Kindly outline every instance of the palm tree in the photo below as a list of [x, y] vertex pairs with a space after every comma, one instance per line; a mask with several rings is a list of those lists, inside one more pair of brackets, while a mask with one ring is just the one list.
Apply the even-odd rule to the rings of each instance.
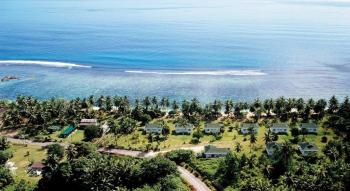
[[225, 103], [225, 114], [229, 115], [232, 111], [233, 105], [233, 101], [231, 100], [226, 100]]
[[280, 148], [283, 159], [283, 160], [285, 167], [288, 167], [291, 161], [293, 153], [295, 152], [292, 146], [289, 142], [285, 141], [286, 142], [282, 143], [281, 148]]
[[252, 131], [251, 130], [250, 137], [250, 144], [251, 148], [250, 146], [250, 151], [251, 153], [252, 146], [256, 143], [257, 139], [255, 133]]
[[172, 104], [172, 107], [173, 111], [177, 112], [177, 111], [179, 108], [179, 106], [175, 100], [174, 100]]
[[240, 143], [238, 142], [237, 141], [235, 148], [236, 152], [239, 153], [242, 149], [242, 147]]
[[274, 107], [273, 100], [271, 99], [267, 99], [266, 101], [265, 99], [263, 106], [267, 112], [267, 115], [270, 116], [271, 116], [271, 110], [273, 110], [273, 105]]
[[339, 108], [339, 103], [336, 97], [333, 95], [330, 99], [328, 105], [329, 105], [328, 109], [328, 113], [331, 114], [333, 114], [337, 112]]
[[147, 96], [146, 96], [143, 101], [143, 105], [144, 105], [146, 111], [148, 111], [148, 109], [151, 104], [150, 98]]
[[270, 129], [267, 129], [269, 130], [265, 132], [264, 137], [265, 144], [271, 142], [272, 140], [272, 135]]

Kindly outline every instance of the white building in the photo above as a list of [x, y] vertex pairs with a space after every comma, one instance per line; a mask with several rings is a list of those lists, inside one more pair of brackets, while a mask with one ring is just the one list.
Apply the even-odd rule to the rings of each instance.
[[94, 126], [98, 126], [98, 122], [97, 119], [81, 119], [79, 126], [82, 127]]
[[306, 156], [313, 153], [317, 153], [318, 151], [318, 147], [313, 143], [305, 142], [303, 142], [299, 144], [298, 148], [302, 155], [305, 156]]
[[271, 132], [279, 134], [277, 133], [283, 133], [288, 134], [288, 131], [289, 127], [287, 123], [273, 123], [271, 129], [270, 127]]
[[225, 157], [230, 151], [230, 149], [228, 148], [219, 148], [215, 146], [211, 145], [206, 145], [208, 146], [205, 146], [203, 155], [204, 155], [205, 158], [223, 157]]
[[207, 123], [204, 128], [204, 132], [210, 134], [218, 134], [221, 132], [221, 128], [224, 126], [221, 124], [211, 123]]
[[150, 123], [146, 125], [145, 129], [146, 133], [150, 133], [161, 134], [163, 130], [163, 126], [162, 128], [161, 125], [157, 124], [150, 124]]
[[314, 123], [301, 123], [301, 130], [306, 129], [304, 130], [308, 133], [317, 133], [317, 125]]
[[193, 125], [191, 124], [184, 125], [178, 124], [176, 124], [175, 127], [175, 133], [180, 134], [191, 134]]
[[259, 127], [257, 123], [241, 123], [240, 128], [240, 132], [243, 134], [249, 134], [251, 130], [252, 131], [255, 133], [259, 132], [258, 131], [258, 127]]

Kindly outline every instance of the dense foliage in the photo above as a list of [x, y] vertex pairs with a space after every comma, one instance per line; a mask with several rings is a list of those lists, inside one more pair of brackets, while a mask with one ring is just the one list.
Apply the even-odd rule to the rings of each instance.
[[[92, 96], [83, 99], [79, 98], [68, 101], [57, 99], [40, 101], [33, 98], [20, 96], [13, 102], [3, 102], [1, 106], [6, 109], [3, 119], [2, 128], [12, 128], [19, 129], [24, 135], [35, 136], [49, 133], [48, 126], [57, 125], [77, 124], [83, 118], [96, 118], [100, 121], [107, 120], [111, 127], [111, 133], [123, 135], [133, 133], [138, 127], [155, 119], [166, 128], [160, 137], [151, 135], [147, 139], [158, 141], [168, 136], [170, 130], [161, 118], [167, 115], [174, 118], [180, 123], [193, 123], [197, 128], [202, 120], [207, 121], [216, 120], [224, 114], [227, 118], [263, 123], [267, 120], [286, 122], [290, 123], [292, 138], [286, 141], [270, 157], [265, 154], [256, 156], [252, 150], [257, 141], [256, 135], [251, 132], [248, 138], [250, 145], [250, 155], [241, 153], [242, 147], [238, 142], [234, 149], [236, 153], [230, 153], [223, 159], [215, 161], [215, 165], [209, 165], [208, 160], [195, 158], [192, 152], [180, 150], [165, 154], [165, 158], [161, 157], [146, 159], [116, 158], [99, 154], [91, 144], [85, 143], [79, 143], [68, 147], [66, 152], [67, 160], [63, 160], [60, 146], [49, 147], [48, 157], [45, 161], [46, 166], [37, 190], [186, 190], [178, 177], [175, 164], [187, 163], [219, 189], [234, 190], [350, 190], [350, 102], [347, 97], [340, 101], [334, 96], [327, 101], [323, 99], [315, 100], [311, 99], [307, 100], [281, 97], [276, 99], [256, 100], [251, 103], [228, 100], [222, 102], [218, 100], [204, 105], [200, 103], [197, 99], [185, 100], [180, 103], [165, 98], [149, 97], [132, 102], [126, 97], [117, 97], [103, 96], [96, 98]], [[295, 144], [301, 141], [306, 133], [293, 127], [293, 124], [312, 120], [327, 129], [331, 129], [336, 135], [335, 140], [327, 140], [327, 136], [321, 140], [326, 145], [323, 151], [323, 155], [302, 156], [297, 154]], [[98, 127], [85, 128], [85, 140], [91, 140], [102, 135]], [[8, 147], [7, 142], [0, 138], [0, 164], [8, 158], [5, 151]], [[8, 175], [8, 170], [0, 166], [1, 180], [0, 186], [8, 184], [11, 180]], [[277, 140], [279, 136], [268, 131], [264, 137], [265, 143]], [[192, 143], [199, 143], [203, 133], [196, 129], [192, 135]], [[251, 116], [248, 120], [245, 115], [249, 110]], [[98, 106], [100, 110], [94, 110], [91, 106]], [[202, 169], [206, 166], [213, 169]]]
[[109, 190], [129, 190], [134, 189], [147, 190], [151, 190], [156, 188], [160, 190], [188, 190], [179, 179], [175, 163], [162, 157], [157, 157], [149, 159], [142, 159], [115, 157], [99, 154], [93, 145], [86, 143], [81, 143], [70, 146], [67, 151], [68, 161], [60, 162], [55, 155], [49, 154], [45, 162], [46, 166], [43, 173], [43, 177], [39, 182], [37, 190], [49, 191], [62, 190]]

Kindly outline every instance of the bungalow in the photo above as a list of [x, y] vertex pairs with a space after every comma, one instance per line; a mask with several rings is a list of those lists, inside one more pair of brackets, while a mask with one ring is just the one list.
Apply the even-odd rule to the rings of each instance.
[[186, 134], [191, 134], [192, 130], [192, 126], [194, 125], [190, 124], [184, 125], [180, 124], [176, 124], [175, 127], [175, 133], [178, 134], [183, 134], [181, 133]]
[[33, 176], [40, 176], [42, 172], [42, 171], [45, 166], [42, 162], [34, 162], [30, 167], [28, 171], [28, 175], [29, 174]]
[[161, 125], [157, 124], [150, 124], [150, 123], [146, 125], [145, 129], [146, 133], [150, 133], [161, 134], [163, 130], [163, 127]]
[[305, 129], [305, 132], [310, 133], [317, 133], [317, 125], [314, 123], [301, 123], [301, 130]]
[[63, 129], [63, 131], [60, 135], [59, 137], [61, 138], [65, 138], [72, 134], [76, 129], [77, 128], [73, 125], [68, 126], [64, 131]]
[[243, 134], [249, 134], [251, 130], [255, 133], [259, 132], [258, 131], [258, 129], [259, 125], [256, 123], [241, 123], [240, 128], [240, 132]]
[[205, 158], [206, 158], [223, 157], [227, 155], [230, 151], [230, 149], [228, 148], [219, 148], [215, 146], [211, 145], [208, 145], [204, 147], [204, 152], [203, 154]]
[[278, 143], [274, 142], [269, 142], [271, 143], [266, 143], [265, 148], [266, 146], [266, 151], [268, 156], [272, 156], [274, 153], [274, 152], [280, 148], [280, 145]]
[[283, 133], [288, 134], [288, 131], [289, 127], [287, 123], [273, 123], [271, 129], [270, 127], [271, 132], [279, 134], [277, 133]]
[[81, 119], [79, 126], [80, 127], [97, 126], [98, 124], [97, 119]]
[[220, 133], [221, 129], [223, 126], [222, 124], [212, 123], [207, 123], [204, 128], [204, 132], [208, 134], [216, 134]]
[[303, 142], [299, 144], [298, 148], [302, 155], [302, 156], [306, 156], [312, 153], [317, 153], [318, 151], [318, 147], [313, 143], [305, 142]]

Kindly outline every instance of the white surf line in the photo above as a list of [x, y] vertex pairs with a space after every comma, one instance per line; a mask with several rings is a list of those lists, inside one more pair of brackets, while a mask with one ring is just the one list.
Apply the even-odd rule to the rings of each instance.
[[7, 65], [37, 65], [49, 67], [66, 68], [74, 68], [72, 67], [81, 68], [91, 68], [91, 66], [81, 65], [76, 64], [72, 63], [61, 62], [51, 61], [45, 61], [27, 60], [0, 60], [0, 64]]
[[265, 75], [267, 74], [259, 70], [231, 70], [211, 71], [187, 71], [183, 72], [177, 71], [172, 72], [164, 71], [154, 71], [148, 70], [150, 71], [142, 70], [128, 70], [124, 71], [127, 73], [146, 74], [168, 75], [201, 75], [220, 76], [256, 76]]

